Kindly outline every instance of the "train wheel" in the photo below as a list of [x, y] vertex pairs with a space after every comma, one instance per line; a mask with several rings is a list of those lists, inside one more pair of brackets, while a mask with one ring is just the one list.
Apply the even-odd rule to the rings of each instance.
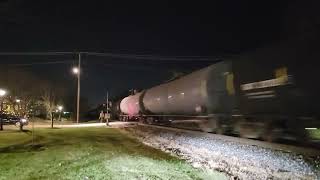
[[143, 124], [144, 122], [145, 124], [145, 119], [143, 117], [139, 117], [138, 122]]
[[275, 142], [279, 140], [282, 137], [283, 133], [283, 128], [281, 124], [281, 121], [264, 121], [266, 122], [264, 127], [264, 131], [261, 137], [262, 140], [269, 142]]
[[271, 129], [266, 129], [263, 135], [262, 136], [262, 140], [269, 142], [274, 142], [278, 141], [281, 137], [283, 133], [283, 130], [279, 128], [275, 128]]
[[231, 130], [232, 132], [231, 127], [232, 126], [231, 123], [230, 118], [226, 117], [220, 117], [217, 122], [216, 126], [217, 126], [216, 130], [216, 134], [225, 134], [230, 133]]
[[208, 120], [201, 122], [198, 124], [200, 129], [204, 132], [213, 132], [213, 129], [209, 127], [209, 125]]
[[297, 142], [303, 144], [308, 144], [310, 140], [310, 136], [308, 132], [303, 128], [297, 128], [296, 130], [295, 128], [294, 136]]
[[216, 134], [221, 134], [221, 135], [225, 134], [227, 130], [226, 129], [225, 127], [224, 127], [220, 124], [217, 129], [216, 132]]
[[289, 134], [299, 143], [304, 144], [308, 144], [310, 140], [310, 136], [308, 132], [304, 127], [304, 126], [303, 122], [302, 122], [297, 119], [293, 117], [292, 118], [288, 120], [287, 125], [288, 125], [287, 129], [289, 130]]
[[148, 117], [146, 120], [146, 123], [149, 124], [153, 124], [154, 123], [154, 119], [152, 117]]
[[199, 123], [199, 126], [202, 131], [207, 132], [216, 132], [217, 128], [217, 121], [213, 119], [208, 119], [210, 120], [205, 120]]
[[257, 139], [261, 137], [263, 133], [263, 124], [248, 122], [247, 122], [243, 120], [243, 121], [238, 122], [236, 126], [237, 126], [237, 130], [239, 134], [240, 137], [253, 139]]

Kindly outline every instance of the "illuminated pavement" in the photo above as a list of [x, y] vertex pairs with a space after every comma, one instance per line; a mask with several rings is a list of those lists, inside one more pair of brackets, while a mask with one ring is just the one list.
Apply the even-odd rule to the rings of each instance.
[[[137, 124], [136, 122], [125, 122], [117, 121], [115, 122], [111, 122], [110, 121], [109, 126], [106, 126], [106, 123], [91, 123], [67, 124], [60, 124], [56, 123], [54, 124], [54, 128], [74, 128], [91, 127], [103, 127], [103, 126], [110, 128], [117, 128], [124, 127], [133, 126]], [[50, 128], [51, 126], [51, 124], [39, 124], [35, 123], [34, 126], [36, 128]], [[5, 128], [3, 129], [17, 129], [19, 128], [13, 125], [7, 125], [3, 127]], [[24, 127], [24, 129], [31, 129], [32, 127], [32, 123], [29, 123], [29, 125]]]

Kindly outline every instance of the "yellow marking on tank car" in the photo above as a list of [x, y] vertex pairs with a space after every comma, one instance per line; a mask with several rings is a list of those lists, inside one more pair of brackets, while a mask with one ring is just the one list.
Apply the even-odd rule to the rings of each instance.
[[282, 68], [277, 68], [275, 71], [275, 78], [283, 78], [283, 81], [287, 81], [288, 79], [287, 67], [280, 67]]
[[226, 77], [226, 88], [229, 95], [233, 95], [235, 94], [234, 83], [234, 77], [233, 73], [228, 73]]

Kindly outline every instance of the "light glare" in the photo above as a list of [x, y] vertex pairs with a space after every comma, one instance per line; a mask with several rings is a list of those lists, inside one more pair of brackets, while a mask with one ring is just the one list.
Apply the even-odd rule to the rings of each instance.
[[0, 90], [0, 96], [2, 96], [6, 95], [7, 92], [5, 90], [1, 89]]
[[75, 67], [72, 69], [72, 70], [74, 74], [78, 74], [79, 72], [79, 68]]
[[63, 108], [63, 106], [58, 106], [58, 110], [61, 111]]

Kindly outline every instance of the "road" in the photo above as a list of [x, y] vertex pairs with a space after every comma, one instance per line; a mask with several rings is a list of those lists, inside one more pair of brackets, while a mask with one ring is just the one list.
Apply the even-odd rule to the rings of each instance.
[[[111, 122], [110, 121], [109, 126], [106, 126], [106, 123], [83, 123], [75, 124], [77, 123], [69, 124], [54, 124], [54, 128], [73, 128], [90, 127], [101, 127], [105, 126], [110, 128], [115, 128], [132, 126], [138, 124], [135, 122], [121, 122], [117, 121], [115, 122]], [[41, 124], [35, 123], [34, 126], [36, 128], [51, 128], [51, 124]], [[3, 127], [5, 128], [3, 129], [18, 129], [16, 126], [12, 125], [8, 125]], [[32, 123], [29, 123], [29, 125], [24, 127], [24, 129], [31, 129], [32, 127]]]

